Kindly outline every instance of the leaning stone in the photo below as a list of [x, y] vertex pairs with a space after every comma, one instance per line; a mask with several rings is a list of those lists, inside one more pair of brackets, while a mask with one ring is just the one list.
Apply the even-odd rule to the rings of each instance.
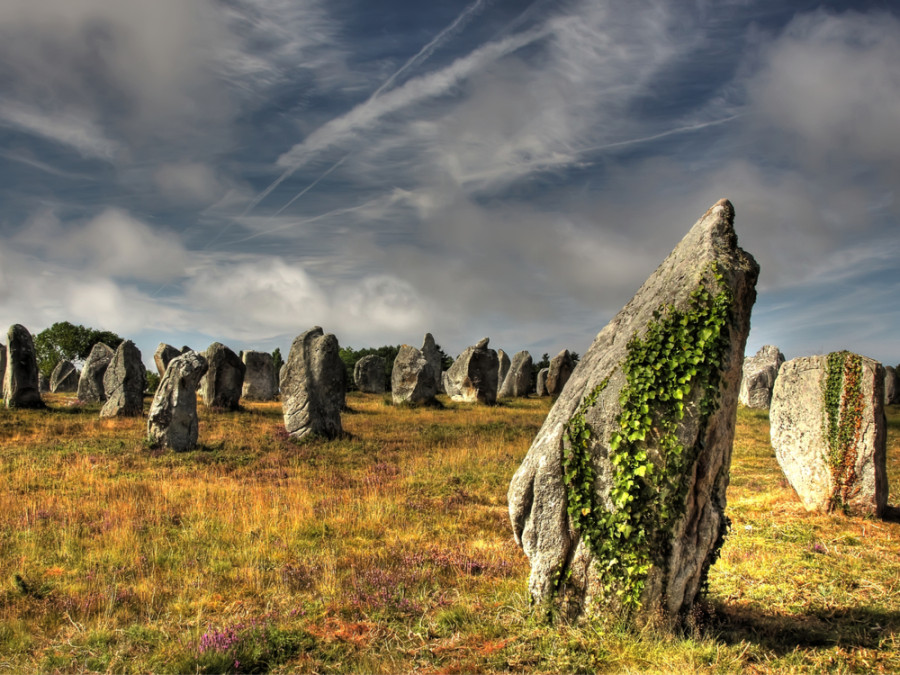
[[507, 398], [520, 397], [524, 397], [528, 395], [530, 389], [533, 360], [528, 351], [520, 351], [514, 355], [509, 371], [500, 390], [500, 397]]
[[408, 403], [414, 405], [433, 404], [437, 393], [436, 381], [432, 363], [427, 360], [420, 350], [408, 345], [402, 345], [394, 361], [391, 378], [392, 399], [394, 404]]
[[118, 416], [141, 416], [143, 411], [143, 393], [145, 386], [145, 370], [140, 351], [131, 340], [125, 340], [118, 347], [104, 375], [103, 386], [107, 399], [100, 412], [100, 417], [104, 418]]
[[77, 393], [77, 399], [85, 403], [92, 402], [102, 402], [107, 399], [103, 382], [106, 371], [116, 352], [104, 343], [95, 343], [84, 365], [78, 382]]
[[545, 384], [548, 395], [553, 396], [559, 396], [572, 373], [576, 364], [570, 352], [564, 348], [558, 355], [551, 359]]
[[784, 364], [775, 383], [769, 415], [771, 442], [781, 469], [807, 510], [827, 512], [840, 509], [856, 515], [881, 515], [887, 502], [888, 489], [886, 471], [886, 424], [883, 407], [885, 374], [881, 364], [871, 359], [846, 352], [836, 352], [826, 356], [820, 355], [794, 359]]
[[486, 404], [492, 404], [496, 402], [497, 389], [498, 359], [496, 351], [488, 348], [489, 338], [484, 338], [475, 345], [467, 347], [446, 373], [444, 380], [445, 390], [452, 400], [466, 402], [478, 402]]
[[317, 435], [332, 439], [342, 435], [341, 411], [345, 404], [344, 378], [347, 372], [340, 357], [338, 339], [332, 334], [324, 334], [322, 328], [317, 326], [302, 334], [293, 341], [286, 364], [282, 385], [282, 406], [286, 431], [294, 438], [303, 438], [309, 435]]
[[197, 446], [198, 438], [197, 387], [208, 366], [205, 357], [197, 352], [189, 351], [170, 360], [158, 387], [149, 411], [148, 422], [148, 438], [150, 442], [179, 452], [190, 450]]
[[549, 395], [546, 385], [547, 376], [549, 372], [549, 368], [543, 368], [538, 371], [536, 379], [536, 394], [540, 397]]
[[502, 396], [501, 391], [510, 368], [511, 364], [509, 356], [501, 349], [497, 350], [498, 360], [498, 389], [497, 396], [498, 398]]
[[200, 382], [200, 396], [206, 406], [213, 408], [233, 411], [238, 410], [241, 396], [246, 368], [238, 355], [222, 343], [214, 342], [209, 346], [204, 354], [209, 368]]
[[753, 357], [745, 358], [742, 373], [742, 379], [739, 397], [739, 402], [748, 407], [758, 409], [764, 409], [770, 406], [772, 390], [780, 368], [786, 359], [776, 346], [764, 345]]
[[[563, 617], [589, 616], [639, 625], [652, 621], [671, 628], [690, 614], [725, 535], [728, 521], [724, 513], [743, 355], [759, 267], [738, 245], [733, 226], [733, 206], [722, 199], [702, 217], [629, 302], [597, 336], [553, 406], [509, 488], [508, 499], [514, 536], [532, 562], [529, 587], [533, 600], [557, 607]], [[712, 329], [702, 331], [708, 318]]]
[[160, 343], [157, 348], [154, 354], [154, 362], [160, 378], [164, 376], [167, 367], [170, 361], [185, 352], [179, 350], [175, 347], [166, 343]]
[[3, 383], [3, 396], [7, 408], [45, 408], [44, 404], [40, 394], [39, 374], [32, 336], [26, 328], [18, 323], [10, 327], [7, 336], [7, 360]]
[[358, 390], [365, 393], [381, 394], [385, 392], [385, 372], [386, 366], [384, 358], [375, 354], [371, 354], [363, 357], [357, 361], [354, 367], [354, 382]]
[[245, 368], [242, 390], [242, 397], [249, 400], [266, 401], [271, 401], [275, 399], [278, 391], [274, 362], [271, 354], [266, 352], [250, 350], [242, 353], [241, 358]]
[[895, 368], [891, 366], [884, 366], [885, 371], [884, 400], [885, 405], [891, 405], [900, 403], [900, 376]]
[[50, 391], [53, 393], [69, 393], [77, 391], [80, 374], [73, 363], [67, 360], [59, 361], [51, 374], [50, 381]]

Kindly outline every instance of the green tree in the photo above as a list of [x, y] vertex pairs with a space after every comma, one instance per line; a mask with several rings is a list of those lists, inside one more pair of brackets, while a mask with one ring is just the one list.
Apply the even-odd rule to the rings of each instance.
[[275, 373], [277, 378], [281, 368], [284, 364], [284, 360], [279, 347], [276, 347], [272, 353], [273, 364]]
[[40, 372], [49, 378], [56, 365], [63, 360], [69, 360], [75, 362], [83, 362], [87, 357], [95, 344], [103, 342], [115, 350], [124, 339], [110, 331], [100, 331], [65, 321], [55, 323], [50, 327], [37, 334], [34, 339], [35, 351]]

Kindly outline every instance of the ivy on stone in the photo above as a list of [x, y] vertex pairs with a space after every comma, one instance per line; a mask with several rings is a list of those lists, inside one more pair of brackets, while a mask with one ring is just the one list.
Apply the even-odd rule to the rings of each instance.
[[829, 511], [846, 508], [858, 488], [856, 470], [857, 453], [856, 449], [861, 431], [864, 406], [861, 389], [862, 361], [860, 356], [847, 351], [831, 352], [826, 359], [826, 375], [823, 386], [824, 412], [823, 432], [827, 442], [828, 463], [832, 477], [832, 494], [829, 504]]

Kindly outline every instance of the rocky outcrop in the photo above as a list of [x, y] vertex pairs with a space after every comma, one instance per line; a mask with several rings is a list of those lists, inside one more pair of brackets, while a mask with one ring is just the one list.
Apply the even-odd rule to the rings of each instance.
[[826, 356], [820, 355], [794, 359], [784, 364], [775, 383], [769, 415], [771, 442], [782, 470], [806, 509], [826, 512], [841, 510], [854, 514], [880, 516], [886, 504], [888, 490], [886, 472], [886, 423], [884, 413], [884, 370], [881, 364], [871, 359], [847, 352], [836, 352]]
[[119, 416], [141, 416], [143, 411], [143, 393], [145, 386], [145, 370], [140, 351], [131, 340], [125, 340], [118, 347], [104, 375], [103, 386], [107, 399], [100, 411], [100, 418]]
[[780, 368], [785, 361], [785, 357], [776, 346], [765, 345], [753, 356], [744, 360], [739, 402], [747, 407], [759, 409], [764, 409], [769, 407], [771, 400], [772, 390]]
[[51, 393], [69, 393], [77, 391], [80, 374], [73, 363], [67, 360], [60, 360], [53, 370], [49, 381]]
[[570, 377], [575, 367], [576, 363], [570, 352], [564, 348], [558, 355], [551, 359], [545, 385], [548, 395], [553, 396], [559, 396]]
[[32, 336], [26, 328], [18, 323], [10, 327], [7, 336], [7, 356], [6, 369], [3, 381], [3, 396], [7, 408], [43, 408], [45, 405], [40, 395], [39, 374]]
[[497, 396], [498, 398], [502, 396], [501, 391], [510, 368], [511, 364], [509, 356], [501, 349], [497, 350], [498, 360], [498, 389]]
[[884, 401], [885, 405], [891, 405], [900, 403], [900, 377], [894, 367], [890, 366], [884, 366], [885, 373], [884, 396]]
[[408, 345], [402, 345], [394, 361], [391, 377], [392, 400], [394, 404], [428, 405], [435, 402], [438, 389], [436, 385], [437, 381], [434, 372], [433, 361], [429, 362], [420, 350]]
[[546, 383], [547, 377], [549, 373], [549, 368], [543, 368], [538, 371], [536, 378], [536, 394], [540, 397], [549, 395], [547, 390]]
[[207, 349], [204, 355], [208, 365], [208, 369], [200, 382], [200, 395], [203, 402], [206, 406], [215, 409], [233, 411], [238, 409], [242, 392], [246, 367], [238, 355], [222, 343], [214, 342]]
[[77, 399], [85, 403], [102, 402], [107, 400], [103, 382], [105, 374], [115, 354], [114, 350], [104, 343], [98, 343], [93, 346], [81, 372], [77, 388]]
[[312, 434], [334, 439], [342, 434], [341, 412], [345, 403], [344, 378], [347, 372], [340, 357], [338, 339], [332, 334], [324, 334], [322, 328], [315, 327], [296, 338], [292, 344], [282, 380], [282, 406], [286, 431], [294, 438], [303, 438]]
[[529, 352], [525, 351], [520, 351], [514, 355], [512, 362], [507, 375], [500, 390], [499, 396], [503, 398], [522, 397], [527, 396], [530, 390], [531, 379], [533, 360]]
[[375, 354], [369, 354], [358, 360], [354, 367], [354, 383], [358, 390], [365, 393], [383, 394], [385, 390], [386, 362], [384, 358]]
[[555, 605], [563, 615], [572, 618], [585, 614], [639, 624], [651, 620], [673, 627], [691, 611], [728, 528], [724, 513], [742, 362], [759, 269], [753, 258], [738, 247], [731, 203], [722, 199], [702, 217], [629, 302], [597, 336], [553, 406], [509, 488], [508, 499], [514, 536], [531, 561], [530, 592], [535, 601]]
[[245, 367], [241, 396], [246, 400], [271, 401], [276, 398], [278, 387], [273, 359], [271, 353], [249, 350], [241, 353], [241, 359]]
[[488, 348], [489, 338], [484, 338], [475, 345], [467, 348], [447, 371], [443, 381], [446, 392], [453, 400], [465, 402], [477, 402], [487, 404], [495, 404], [497, 392], [498, 358], [496, 351]]
[[149, 410], [148, 425], [148, 438], [151, 443], [177, 451], [186, 451], [197, 447], [198, 438], [197, 391], [200, 380], [207, 370], [207, 363], [205, 357], [197, 352], [189, 351], [170, 360], [158, 387]]
[[162, 379], [164, 375], [167, 367], [171, 360], [185, 352], [179, 350], [175, 347], [166, 343], [160, 343], [154, 353], [154, 362], [159, 375]]

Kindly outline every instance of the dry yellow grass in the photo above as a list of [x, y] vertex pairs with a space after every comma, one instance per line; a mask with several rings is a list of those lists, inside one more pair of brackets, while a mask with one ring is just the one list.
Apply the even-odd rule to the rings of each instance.
[[[492, 408], [449, 403], [443, 408], [393, 408], [382, 397], [353, 394], [345, 418], [346, 439], [295, 444], [283, 432], [279, 404], [249, 404], [243, 412], [212, 414], [201, 407], [201, 449], [180, 455], [152, 449], [144, 442], [145, 419], [99, 420], [96, 408], [72, 408], [64, 396], [50, 396], [50, 412], [0, 410], [0, 467], [6, 487], [0, 497], [0, 669], [81, 672], [269, 670], [395, 672], [541, 671], [680, 672], [900, 672], [900, 524], [806, 513], [783, 480], [768, 442], [766, 416], [741, 410], [728, 501], [733, 530], [711, 577], [709, 617], [696, 635], [665, 638], [586, 626], [548, 626], [532, 613], [526, 594], [528, 562], [512, 541], [505, 498], [508, 483], [550, 407], [547, 400], [527, 399]], [[900, 415], [890, 410], [889, 459], [892, 495], [900, 492]]]

